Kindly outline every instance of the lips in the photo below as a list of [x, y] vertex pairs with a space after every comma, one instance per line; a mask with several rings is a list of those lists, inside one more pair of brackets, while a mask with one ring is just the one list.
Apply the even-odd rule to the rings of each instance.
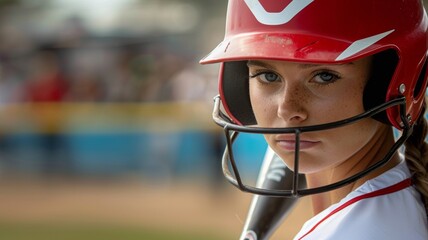
[[[275, 141], [278, 146], [283, 149], [289, 151], [295, 151], [296, 141], [296, 139], [294, 135], [279, 135], [275, 137]], [[320, 143], [320, 141], [307, 138], [303, 137], [300, 137], [299, 145], [299, 149], [302, 150], [306, 150], [314, 147]]]

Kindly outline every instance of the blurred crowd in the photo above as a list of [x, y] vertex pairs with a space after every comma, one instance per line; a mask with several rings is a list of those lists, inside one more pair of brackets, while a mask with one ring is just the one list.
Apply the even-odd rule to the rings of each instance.
[[[95, 32], [82, 17], [74, 15], [61, 18], [61, 22], [57, 22], [54, 29], [39, 26], [43, 21], [36, 16], [53, 15], [38, 7], [23, 5], [15, 5], [2, 8], [0, 3], [0, 171], [29, 169], [39, 171], [84, 171], [92, 162], [94, 171], [127, 171], [151, 165], [157, 168], [165, 162], [169, 165], [160, 168], [173, 169], [179, 158], [188, 161], [206, 161], [217, 154], [218, 136], [209, 131], [192, 135], [185, 132], [165, 133], [140, 132], [138, 138], [130, 134], [114, 135], [107, 129], [112, 138], [98, 137], [93, 133], [76, 137], [70, 136], [70, 129], [64, 129], [64, 118], [58, 110], [62, 103], [128, 103], [133, 104], [187, 102], [206, 102], [210, 105], [217, 90], [216, 76], [217, 66], [200, 67], [198, 61], [206, 52], [197, 43], [201, 34], [200, 30], [194, 29], [179, 32], [169, 31], [134, 32], [126, 31]], [[37, 129], [22, 132], [8, 129], [8, 122], [24, 121], [4, 111], [12, 106], [28, 106], [29, 103], [35, 103], [28, 118], [23, 120], [33, 124]], [[197, 156], [190, 147], [186, 152], [180, 149], [184, 145], [193, 146], [198, 143], [205, 151]], [[58, 104], [56, 108], [46, 107], [45, 103]], [[50, 25], [49, 21], [44, 20], [45, 25]]]
[[[68, 26], [74, 31], [64, 29], [66, 37], [61, 36], [48, 42], [36, 42], [27, 35], [20, 33], [7, 31], [7, 27], [0, 28], [0, 42], [4, 43], [0, 50], [0, 100], [2, 104], [14, 102], [54, 102], [71, 101], [110, 102], [183, 101], [183, 100], [198, 101], [209, 99], [213, 96], [215, 88], [214, 72], [210, 72], [208, 67], [203, 69], [197, 65], [196, 56], [188, 52], [183, 53], [179, 50], [183, 47], [173, 40], [175, 36], [109, 37], [102, 37], [92, 36], [85, 30], [84, 26], [76, 26], [79, 22], [75, 20], [75, 25]], [[22, 45], [29, 42], [33, 43], [31, 47]], [[9, 40], [9, 46], [5, 46]]]

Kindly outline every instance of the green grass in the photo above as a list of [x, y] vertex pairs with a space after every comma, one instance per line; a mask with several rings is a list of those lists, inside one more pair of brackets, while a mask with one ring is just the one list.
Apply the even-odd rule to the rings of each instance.
[[0, 239], [5, 240], [89, 240], [140, 240], [194, 240], [217, 240], [228, 239], [223, 236], [216, 236], [211, 233], [199, 233], [195, 229], [195, 233], [177, 232], [173, 232], [166, 230], [154, 230], [135, 228], [100, 226], [89, 226], [50, 224], [20, 224], [0, 223]]

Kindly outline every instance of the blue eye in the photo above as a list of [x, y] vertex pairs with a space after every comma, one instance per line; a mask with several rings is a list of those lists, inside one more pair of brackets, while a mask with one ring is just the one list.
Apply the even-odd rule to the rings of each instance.
[[332, 74], [326, 73], [322, 73], [318, 76], [324, 81], [331, 81], [334, 77]]
[[328, 72], [324, 71], [323, 72], [317, 73], [314, 78], [315, 80], [313, 81], [320, 83], [331, 83], [335, 81], [340, 78], [338, 75]]
[[268, 81], [269, 82], [273, 82], [278, 80], [278, 75], [277, 75], [274, 73], [266, 73], [261, 76], [264, 76], [264, 80]]
[[259, 72], [261, 73], [257, 73], [249, 77], [252, 78], [256, 78], [263, 82], [270, 83], [275, 82], [280, 80], [280, 76], [279, 78], [278, 74], [271, 72]]

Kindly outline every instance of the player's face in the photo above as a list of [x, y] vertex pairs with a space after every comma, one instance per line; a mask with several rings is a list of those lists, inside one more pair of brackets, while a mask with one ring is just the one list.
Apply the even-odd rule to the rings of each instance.
[[[351, 63], [341, 64], [306, 64], [293, 62], [258, 60], [248, 61], [249, 73], [250, 99], [257, 122], [259, 127], [280, 128], [306, 126], [332, 122], [351, 117], [364, 112], [363, 101], [363, 90], [370, 73], [371, 58], [365, 58]], [[381, 124], [372, 119], [368, 118], [343, 127], [320, 131], [302, 133], [300, 137], [300, 151], [299, 172], [304, 173], [311, 173], [330, 168], [355, 157], [360, 152], [367, 151], [376, 133], [381, 131]], [[293, 167], [295, 142], [295, 134], [267, 134], [265, 138], [274, 151], [283, 159], [289, 167]]]

